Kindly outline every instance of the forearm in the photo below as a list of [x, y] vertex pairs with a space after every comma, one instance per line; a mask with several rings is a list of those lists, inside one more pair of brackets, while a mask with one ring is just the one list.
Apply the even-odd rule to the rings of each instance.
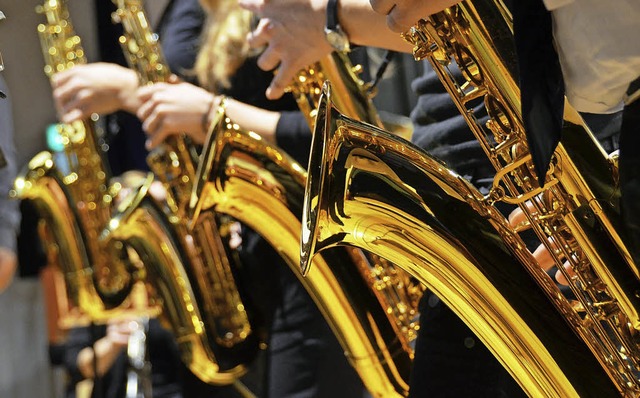
[[108, 337], [99, 339], [92, 347], [84, 347], [79, 353], [77, 359], [77, 366], [81, 374], [88, 379], [94, 378], [94, 355], [97, 355], [97, 369], [100, 376], [104, 375], [111, 367], [124, 348], [124, 346], [113, 342]]
[[339, 0], [338, 18], [341, 26], [345, 31], [351, 42], [358, 45], [382, 48], [408, 53], [412, 53], [412, 46], [407, 42], [401, 38], [400, 34], [393, 32], [386, 26], [386, 16], [374, 12], [368, 0]]
[[280, 113], [259, 108], [238, 101], [228, 97], [226, 104], [226, 113], [232, 120], [240, 125], [243, 129], [253, 131], [259, 134], [267, 141], [271, 143], [275, 143], [275, 137], [276, 127], [280, 118]]
[[135, 115], [142, 103], [135, 94], [139, 86], [139, 80], [136, 72], [127, 68], [127, 72], [123, 74], [121, 90], [118, 93], [118, 97], [120, 105], [120, 109]]

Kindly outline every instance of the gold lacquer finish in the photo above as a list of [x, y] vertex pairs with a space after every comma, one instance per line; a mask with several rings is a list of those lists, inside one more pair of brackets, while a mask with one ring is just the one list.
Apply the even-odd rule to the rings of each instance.
[[395, 134], [410, 141], [412, 130], [406, 126], [397, 125], [393, 122], [382, 119], [372, 101], [374, 94], [371, 90], [369, 85], [360, 79], [361, 66], [352, 64], [347, 54], [338, 52], [332, 52], [320, 61], [300, 71], [288, 89], [294, 96], [301, 111], [306, 118], [307, 122], [312, 129], [315, 123], [316, 112], [323, 85], [326, 80], [330, 80], [334, 88], [336, 107], [349, 116], [381, 128], [387, 127]]
[[318, 103], [324, 81], [329, 79], [335, 86], [335, 92], [345, 94], [336, 96], [336, 106], [346, 114], [360, 117], [364, 121], [382, 128], [383, 124], [371, 100], [371, 96], [365, 84], [358, 76], [361, 70], [361, 65], [353, 66], [347, 54], [334, 51], [320, 61], [300, 71], [288, 89], [292, 92], [302, 113], [307, 119], [308, 124], [313, 127], [315, 120]]
[[[132, 267], [127, 258], [121, 258], [122, 247], [115, 245], [103, 245], [98, 242], [98, 236], [110, 219], [113, 198], [119, 190], [119, 184], [108, 185], [110, 171], [103, 157], [104, 153], [92, 119], [57, 125], [64, 149], [58, 156], [48, 152], [41, 152], [33, 158], [15, 182], [15, 194], [18, 198], [33, 201], [41, 218], [42, 239], [50, 258], [58, 264], [65, 278], [69, 301], [94, 320], [114, 316], [114, 312], [106, 309], [121, 304], [128, 294], [132, 285]], [[86, 62], [80, 39], [73, 31], [65, 1], [48, 0], [37, 10], [46, 16], [48, 22], [38, 26], [46, 66], [45, 71], [48, 76]]]
[[[620, 222], [617, 164], [606, 156], [587, 129], [583, 128], [578, 114], [567, 105], [562, 141], [555, 153], [545, 187], [538, 186], [527, 145], [520, 110], [520, 102], [509, 14], [499, 1], [466, 1], [422, 21], [405, 36], [415, 44], [415, 55], [419, 58], [428, 58], [435, 69], [497, 170], [496, 177], [487, 202], [501, 201], [518, 204], [527, 216], [532, 227], [554, 258], [559, 270], [564, 273], [580, 305], [573, 305], [551, 284], [545, 282], [546, 292], [591, 350], [624, 396], [640, 396], [640, 350], [637, 337], [640, 318], [639, 273], [618, 233]], [[474, 98], [483, 98], [490, 117], [486, 127], [474, 120], [467, 104]], [[463, 70], [464, 82], [455, 81], [446, 67], [453, 61]], [[578, 274], [572, 278], [565, 270], [565, 262]], [[535, 273], [536, 263], [526, 261], [525, 266]]]
[[[289, 88], [296, 100], [311, 129], [313, 130], [323, 84], [326, 80], [330, 80], [334, 86], [336, 106], [348, 116], [384, 129], [384, 124], [371, 99], [372, 95], [369, 86], [359, 78], [360, 66], [353, 66], [346, 53], [333, 52], [319, 62], [301, 71]], [[418, 304], [424, 288], [418, 282], [403, 270], [375, 254], [351, 249], [352, 265], [362, 273], [364, 279], [369, 281], [371, 290], [387, 313], [391, 323], [395, 326], [398, 338], [407, 352], [413, 355], [412, 341], [416, 338], [419, 326], [418, 317]], [[398, 130], [393, 132], [406, 139], [410, 139], [411, 130]], [[307, 269], [303, 267], [302, 272], [306, 275]]]
[[312, 148], [302, 225], [302, 265], [306, 267], [318, 251], [337, 246], [354, 246], [379, 255], [407, 271], [435, 293], [464, 320], [511, 373], [527, 393], [533, 396], [609, 396], [616, 391], [603, 370], [536, 283], [552, 284], [542, 269], [530, 271], [520, 266], [518, 262], [534, 262], [518, 234], [511, 231], [504, 217], [494, 208], [486, 204], [482, 195], [468, 182], [415, 146], [384, 131], [343, 116], [331, 105], [328, 91], [320, 103]]
[[[153, 179], [149, 178], [133, 200], [120, 206], [119, 213], [113, 220], [102, 239], [118, 241], [137, 252], [145, 266], [147, 280], [163, 303], [163, 314], [177, 338], [183, 360], [193, 373], [205, 382], [220, 384], [231, 384], [246, 371], [246, 366], [260, 350], [261, 336], [252, 324], [235, 282], [230, 263], [220, 236], [216, 220], [213, 215], [204, 216], [191, 231], [187, 230], [186, 208], [191, 194], [197, 156], [195, 148], [185, 135], [177, 135], [170, 138], [147, 158], [150, 168], [163, 185], [167, 198], [162, 201], [153, 198], [147, 193]], [[113, 2], [119, 7], [113, 18], [122, 23], [125, 34], [120, 40], [132, 68], [136, 70], [143, 85], [166, 81], [170, 74], [155, 36], [150, 30], [140, 1], [121, 0]]]
[[194, 223], [212, 211], [219, 214], [227, 214], [260, 233], [287, 263], [323, 313], [345, 351], [348, 358], [358, 372], [368, 390], [376, 397], [398, 397], [407, 395], [411, 353], [397, 335], [396, 326], [389, 318], [372, 289], [371, 283], [353, 263], [353, 256], [365, 259], [359, 250], [339, 250], [329, 251], [314, 259], [314, 265], [307, 277], [303, 278], [299, 268], [300, 219], [306, 174], [303, 168], [279, 149], [262, 141], [259, 135], [245, 131], [228, 119], [221, 108], [217, 116], [213, 131], [209, 136], [198, 171], [198, 177], [191, 205]]

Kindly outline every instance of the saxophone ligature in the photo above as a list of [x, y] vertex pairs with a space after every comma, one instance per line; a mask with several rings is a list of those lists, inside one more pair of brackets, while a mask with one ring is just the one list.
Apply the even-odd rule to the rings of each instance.
[[[166, 193], [166, 200], [156, 199], [148, 193], [154, 179], [152, 174], [129, 202], [122, 203], [101, 239], [118, 241], [136, 252], [144, 264], [148, 284], [162, 302], [164, 319], [169, 323], [178, 343], [183, 361], [200, 380], [214, 384], [232, 384], [244, 373], [261, 348], [264, 337], [262, 331], [251, 314], [236, 285], [233, 269], [220, 234], [217, 221], [213, 213], [203, 217], [191, 231], [187, 229], [186, 208], [189, 202], [198, 157], [195, 147], [184, 134], [170, 137], [155, 151], [150, 154], [147, 161], [153, 173], [160, 181]], [[155, 34], [151, 32], [140, 0], [113, 0], [117, 7], [113, 20], [123, 23], [124, 33], [120, 41], [131, 67], [138, 73], [140, 84], [149, 84], [168, 81], [170, 74]]]
[[[635, 302], [629, 287], [637, 284], [633, 267], [626, 261], [629, 257], [610, 226], [616, 224], [615, 181], [611, 163], [574, 117], [567, 120], [564, 144], [556, 154], [551, 181], [542, 189], [537, 186], [519, 117], [519, 92], [516, 84], [510, 16], [500, 1], [465, 1], [419, 23], [406, 37], [416, 45], [415, 56], [429, 59], [498, 171], [490, 194], [485, 198], [470, 186], [451, 185], [451, 171], [435, 161], [432, 177], [424, 178], [425, 171], [406, 172], [419, 166], [429, 157], [407, 143], [392, 142], [388, 134], [362, 126], [342, 116], [327, 103], [318, 113], [324, 120], [314, 138], [307, 190], [303, 250], [309, 257], [322, 248], [338, 245], [364, 246], [365, 250], [375, 250], [409, 271], [432, 289], [467, 323], [531, 396], [635, 396], [636, 386]], [[576, 270], [585, 271], [573, 288], [582, 305], [572, 305], [526, 251], [526, 246], [493, 205], [499, 200], [523, 206], [543, 242], [553, 239], [552, 252], [562, 261], [569, 259]], [[483, 246], [493, 252], [504, 251], [504, 263], [489, 261], [498, 267], [492, 271], [484, 264], [490, 257], [473, 255], [475, 264], [459, 271], [459, 263], [473, 251], [477, 242], [494, 241]], [[428, 195], [450, 204], [451, 197], [473, 209], [469, 215], [452, 220]], [[483, 98], [490, 117], [485, 131], [465, 107], [469, 100]], [[447, 238], [455, 238], [447, 252], [465, 254], [452, 259], [444, 255], [437, 238], [425, 241], [419, 231], [428, 236], [442, 227]], [[446, 68], [454, 58], [466, 80], [457, 83]], [[512, 274], [505, 281], [518, 286], [519, 293], [510, 293], [498, 283], [506, 273]], [[537, 316], [544, 314], [543, 326], [527, 310], [539, 305]], [[574, 356], [582, 368], [572, 368], [563, 357]], [[514, 313], [496, 316], [505, 307]], [[589, 173], [578, 173], [579, 167], [589, 167]], [[377, 181], [378, 185], [366, 186], [366, 180]], [[566, 338], [566, 346], [553, 344]], [[381, 188], [380, 182], [392, 185], [387, 189]], [[431, 180], [433, 192], [425, 190]], [[603, 271], [592, 256], [601, 260]], [[481, 274], [468, 274], [475, 267]], [[413, 249], [401, 255], [409, 244]], [[476, 301], [469, 307], [460, 303]], [[528, 199], [534, 204], [529, 212]], [[490, 222], [486, 229], [478, 226]]]
[[[108, 309], [119, 306], [128, 295], [132, 287], [135, 268], [118, 245], [101, 245], [98, 241], [98, 236], [110, 220], [114, 198], [122, 187], [118, 182], [109, 186], [110, 171], [104, 157], [103, 143], [97, 133], [94, 119], [86, 119], [67, 124], [58, 124], [57, 129], [64, 147], [62, 156], [58, 157], [49, 152], [41, 152], [31, 160], [15, 181], [13, 196], [33, 202], [41, 218], [39, 232], [49, 258], [56, 262], [64, 277], [69, 302], [94, 320], [103, 319], [114, 316], [116, 312]], [[74, 33], [65, 0], [48, 0], [36, 10], [47, 18], [47, 23], [38, 26], [45, 63], [45, 74], [50, 77], [56, 73], [86, 62], [80, 38]]]

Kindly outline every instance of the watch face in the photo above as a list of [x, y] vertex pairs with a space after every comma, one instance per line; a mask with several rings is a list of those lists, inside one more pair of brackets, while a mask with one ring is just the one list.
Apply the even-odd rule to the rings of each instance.
[[335, 50], [343, 52], [348, 52], [350, 47], [349, 45], [349, 41], [344, 32], [337, 30], [332, 30], [325, 28], [325, 32], [326, 38], [329, 43]]

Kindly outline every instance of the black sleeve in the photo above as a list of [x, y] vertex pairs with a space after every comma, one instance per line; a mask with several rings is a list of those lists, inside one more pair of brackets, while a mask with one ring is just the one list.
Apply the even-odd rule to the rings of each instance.
[[[495, 171], [479, 143], [468, 126], [466, 120], [460, 113], [435, 72], [425, 60], [423, 75], [412, 82], [412, 88], [418, 97], [418, 103], [411, 113], [411, 118], [414, 124], [413, 143], [420, 147], [431, 155], [441, 160], [450, 168], [471, 182], [484, 193], [491, 185]], [[485, 124], [488, 117], [482, 101], [478, 100], [466, 105], [473, 108], [473, 113], [481, 125]], [[461, 71], [452, 65], [451, 71], [458, 79], [461, 75]]]
[[302, 113], [298, 111], [283, 111], [276, 127], [276, 141], [279, 147], [285, 151], [304, 167], [307, 167], [311, 144], [312, 135], [308, 125]]
[[194, 76], [190, 72], [193, 67], [199, 48], [201, 32], [205, 21], [205, 15], [197, 0], [174, 0], [167, 7], [161, 19], [158, 31], [160, 34], [163, 51], [167, 62], [172, 72], [187, 80], [193, 80]]
[[84, 379], [84, 378], [77, 366], [77, 360], [79, 352], [83, 349], [92, 345], [91, 331], [89, 327], [77, 327], [69, 330], [65, 344], [65, 352], [63, 360], [64, 367], [69, 373], [71, 380], [71, 384], [74, 385]]

